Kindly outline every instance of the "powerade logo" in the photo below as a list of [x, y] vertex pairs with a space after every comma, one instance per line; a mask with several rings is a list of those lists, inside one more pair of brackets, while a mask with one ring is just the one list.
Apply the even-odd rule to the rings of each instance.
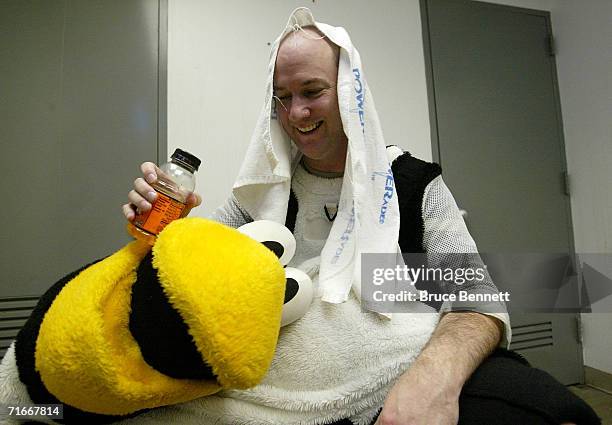
[[364, 101], [364, 87], [362, 82], [359, 68], [354, 68], [353, 71], [355, 79], [355, 83], [354, 86], [356, 94], [357, 110], [359, 116], [360, 124], [362, 128], [362, 132], [366, 131], [365, 130], [365, 114], [363, 105]]
[[340, 237], [340, 243], [331, 261], [332, 264], [336, 264], [345, 248], [346, 244], [347, 244], [354, 229], [355, 223], [355, 210], [353, 205], [349, 219], [346, 227], [343, 233]]
[[386, 173], [378, 172], [374, 172], [372, 175], [372, 180], [374, 180], [376, 175], [385, 177], [385, 190], [383, 195], [383, 199], [380, 211], [379, 218], [379, 223], [384, 224], [389, 203], [393, 197], [394, 191], [394, 178], [390, 167]]

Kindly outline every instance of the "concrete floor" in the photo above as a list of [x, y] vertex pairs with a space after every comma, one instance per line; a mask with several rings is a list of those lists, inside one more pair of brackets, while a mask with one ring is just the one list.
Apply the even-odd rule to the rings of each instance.
[[588, 403], [596, 412], [602, 420], [602, 425], [612, 425], [612, 393], [608, 392], [608, 391], [596, 388], [588, 384], [583, 385], [576, 385], [568, 387], [570, 390]]

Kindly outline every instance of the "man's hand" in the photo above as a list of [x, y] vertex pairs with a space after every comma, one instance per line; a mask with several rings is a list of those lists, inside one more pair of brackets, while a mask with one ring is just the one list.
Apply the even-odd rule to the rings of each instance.
[[[137, 213], [145, 212], [151, 209], [153, 202], [157, 199], [157, 194], [151, 185], [157, 181], [157, 175], [162, 172], [153, 162], [143, 162], [140, 167], [143, 177], [137, 178], [134, 182], [134, 188], [128, 194], [128, 203], [122, 206], [122, 210], [124, 215], [128, 221], [133, 221]], [[182, 217], [187, 216], [191, 209], [201, 204], [201, 197], [196, 193], [192, 193], [188, 196], [186, 207], [183, 211]]]
[[429, 342], [411, 366], [397, 381], [390, 391], [377, 421], [375, 425], [456, 425], [459, 417], [459, 396], [464, 383], [478, 366], [494, 349], [498, 344], [502, 335], [503, 324], [498, 320], [489, 316], [471, 312], [454, 312], [443, 315]]
[[438, 376], [440, 371], [420, 363], [412, 365], [408, 371], [400, 377], [387, 396], [383, 409], [376, 423], [378, 425], [414, 424], [441, 425], [456, 425], [459, 417], [458, 401], [460, 391], [454, 385], [443, 385], [444, 377]]

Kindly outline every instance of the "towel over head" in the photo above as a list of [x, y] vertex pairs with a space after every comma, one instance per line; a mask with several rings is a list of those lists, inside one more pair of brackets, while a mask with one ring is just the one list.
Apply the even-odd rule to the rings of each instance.
[[274, 98], [274, 73], [277, 55], [281, 42], [288, 34], [313, 25], [340, 49], [338, 66], [337, 93], [341, 122], [348, 141], [348, 146], [342, 187], [337, 215], [321, 254], [319, 281], [323, 302], [338, 303], [346, 301], [352, 288], [357, 298], [361, 298], [361, 253], [399, 253], [398, 239], [400, 219], [398, 202], [383, 135], [375, 105], [365, 78], [360, 56], [345, 29], [316, 22], [308, 8], [298, 8], [291, 15], [285, 28], [273, 44], [269, 61], [264, 104], [233, 190], [234, 195], [242, 207], [256, 220], [265, 219], [285, 223], [291, 187], [292, 174], [302, 155], [281, 126], [276, 114]]

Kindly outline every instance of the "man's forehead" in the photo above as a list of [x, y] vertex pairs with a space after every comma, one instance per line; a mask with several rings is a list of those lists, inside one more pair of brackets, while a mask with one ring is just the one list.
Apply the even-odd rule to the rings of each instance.
[[[326, 79], [320, 78], [310, 78], [308, 79], [303, 81], [299, 84], [303, 87], [320, 84], [324, 85], [328, 85], [329, 83]], [[281, 90], [285, 88], [280, 85], [277, 85], [275, 80], [273, 84], [273, 89], [276, 90]]]

